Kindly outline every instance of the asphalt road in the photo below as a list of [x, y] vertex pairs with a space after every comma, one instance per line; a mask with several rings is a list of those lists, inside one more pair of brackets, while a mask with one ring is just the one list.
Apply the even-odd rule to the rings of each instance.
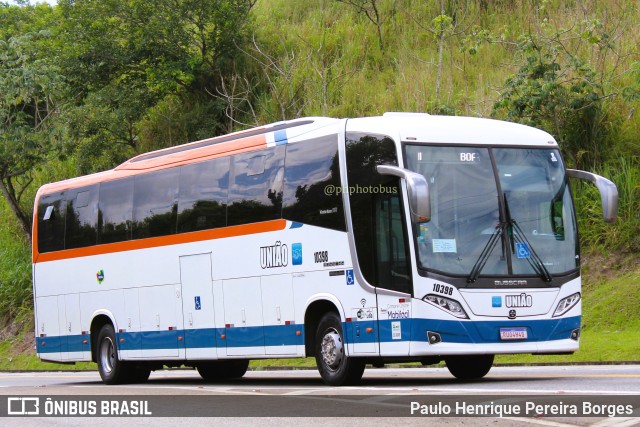
[[[212, 408], [217, 408], [215, 423], [219, 425], [254, 425], [262, 427], [269, 425], [336, 425], [336, 417], [348, 415], [353, 418], [339, 418], [338, 422], [351, 426], [394, 425], [424, 425], [490, 425], [497, 426], [518, 425], [583, 426], [587, 425], [640, 426], [640, 365], [615, 366], [570, 366], [494, 367], [482, 381], [458, 382], [443, 368], [367, 369], [360, 385], [336, 388], [324, 385], [316, 370], [249, 371], [242, 379], [220, 383], [203, 383], [196, 371], [180, 370], [154, 372], [147, 383], [117, 386], [104, 386], [96, 372], [56, 372], [0, 373], [0, 394], [8, 396], [51, 396], [55, 399], [70, 399], [57, 397], [61, 395], [87, 399], [153, 399], [155, 413], [184, 415], [184, 411], [199, 411], [196, 402], [206, 402], [210, 415]], [[523, 405], [526, 400], [542, 405], [574, 404], [586, 402], [594, 407], [605, 404], [600, 417], [570, 417], [568, 412], [553, 413], [544, 407], [541, 415], [525, 417], [507, 413], [516, 405]], [[34, 426], [55, 425], [112, 425], [126, 420], [109, 418], [59, 418], [16, 417], [0, 420], [1, 424]], [[127, 425], [175, 425], [178, 419], [183, 426], [211, 424], [211, 419], [189, 417], [173, 418], [126, 418]], [[445, 418], [447, 405], [456, 415], [458, 402], [468, 403], [481, 402], [492, 418]], [[605, 409], [615, 404], [631, 404], [634, 409], [634, 416], [628, 416], [623, 409], [616, 417], [608, 417]], [[412, 418], [397, 418], [411, 416], [410, 401], [417, 406]], [[432, 412], [421, 416], [419, 407]], [[439, 409], [431, 405], [440, 404]]]

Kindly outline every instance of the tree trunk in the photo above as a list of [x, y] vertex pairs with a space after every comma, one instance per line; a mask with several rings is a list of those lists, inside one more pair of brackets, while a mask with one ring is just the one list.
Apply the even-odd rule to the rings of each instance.
[[31, 216], [24, 212], [17, 200], [11, 184], [4, 181], [11, 178], [0, 179], [0, 188], [4, 197], [16, 218], [28, 241], [31, 242], [32, 236], [32, 229], [31, 231], [32, 220]]

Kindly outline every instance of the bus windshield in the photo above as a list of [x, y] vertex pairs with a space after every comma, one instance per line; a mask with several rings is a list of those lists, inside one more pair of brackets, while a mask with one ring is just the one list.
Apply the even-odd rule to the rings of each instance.
[[566, 274], [576, 269], [578, 265], [575, 218], [564, 167], [558, 150], [525, 148], [487, 148], [451, 146], [406, 145], [406, 162], [408, 169], [423, 175], [429, 184], [432, 209], [431, 220], [415, 226], [419, 268], [455, 276], [467, 276], [472, 282], [478, 276], [537, 276], [549, 281], [552, 275]]

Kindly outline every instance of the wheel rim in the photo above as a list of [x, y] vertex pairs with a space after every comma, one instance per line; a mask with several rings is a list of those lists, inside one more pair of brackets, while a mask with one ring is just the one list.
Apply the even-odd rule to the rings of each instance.
[[115, 364], [116, 359], [115, 348], [113, 341], [110, 337], [105, 337], [101, 344], [100, 351], [100, 359], [102, 368], [105, 374], [110, 374], [112, 371]]
[[334, 329], [330, 329], [324, 335], [321, 346], [321, 353], [323, 362], [329, 367], [333, 369], [340, 365], [343, 357], [343, 347], [342, 340], [339, 333]]

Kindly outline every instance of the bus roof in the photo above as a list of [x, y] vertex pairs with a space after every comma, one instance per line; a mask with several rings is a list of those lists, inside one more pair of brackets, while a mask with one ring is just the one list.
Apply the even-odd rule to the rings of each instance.
[[[111, 170], [44, 185], [39, 190], [39, 194], [50, 193], [139, 174], [153, 170], [162, 169], [229, 155], [257, 150], [320, 134], [339, 133], [338, 125], [344, 120], [322, 117], [309, 117], [275, 123], [242, 131], [142, 154], [132, 158]], [[452, 144], [531, 146], [545, 146], [556, 145], [554, 138], [544, 131], [523, 125], [490, 119], [452, 116], [434, 116], [422, 113], [386, 113], [382, 116], [347, 119], [346, 132], [366, 132], [388, 135], [399, 141]]]
[[389, 112], [380, 117], [373, 117], [350, 119], [347, 125], [347, 132], [370, 132], [386, 134], [404, 142], [439, 143], [446, 144], [477, 145], [541, 146], [558, 145], [552, 135], [539, 129], [515, 123], [482, 118], [451, 116], [439, 116], [420, 113], [401, 113]]

